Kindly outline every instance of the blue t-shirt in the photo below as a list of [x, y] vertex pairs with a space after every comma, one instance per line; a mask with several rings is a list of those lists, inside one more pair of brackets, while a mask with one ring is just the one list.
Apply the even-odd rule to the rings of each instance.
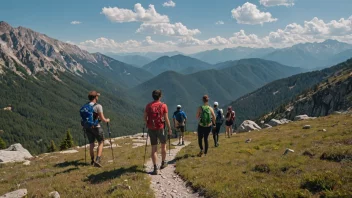
[[181, 111], [175, 111], [173, 115], [173, 118], [177, 120], [178, 122], [182, 122], [183, 120], [187, 119], [187, 117], [185, 113], [185, 111], [184, 113], [181, 109]]

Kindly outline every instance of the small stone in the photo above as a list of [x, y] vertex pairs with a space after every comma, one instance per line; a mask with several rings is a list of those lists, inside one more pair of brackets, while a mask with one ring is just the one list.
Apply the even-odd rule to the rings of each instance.
[[294, 150], [287, 148], [286, 149], [283, 155], [285, 155], [289, 153], [290, 152], [294, 152]]
[[23, 165], [27, 165], [26, 166], [30, 165], [31, 162], [29, 160], [25, 160], [27, 161], [24, 161]]
[[306, 125], [302, 128], [305, 129], [310, 129], [311, 127], [311, 125]]
[[128, 186], [128, 189], [131, 190], [131, 186]]
[[56, 191], [52, 191], [54, 192], [50, 192], [49, 195], [50, 198], [60, 198], [60, 194]]
[[321, 131], [325, 132], [328, 130], [324, 129]]
[[166, 177], [164, 176], [160, 176], [164, 179], [166, 179]]
[[252, 140], [253, 139], [248, 139], [244, 142], [246, 143], [250, 143]]
[[129, 181], [127, 180], [127, 179], [123, 181], [125, 182]]
[[177, 190], [172, 190], [172, 192], [177, 193]]

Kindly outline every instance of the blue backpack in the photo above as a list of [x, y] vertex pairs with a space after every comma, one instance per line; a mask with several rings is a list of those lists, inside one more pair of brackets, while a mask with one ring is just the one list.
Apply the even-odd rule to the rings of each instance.
[[185, 119], [184, 114], [184, 112], [182, 111], [178, 111], [180, 112], [177, 112], [175, 116], [177, 121], [180, 123], [183, 123]]
[[80, 110], [81, 122], [82, 127], [87, 128], [92, 128], [93, 126], [97, 126], [99, 124], [99, 120], [97, 118], [95, 121], [94, 116], [94, 106], [97, 104], [91, 105], [89, 104], [91, 103], [86, 103], [86, 104], [82, 106]]

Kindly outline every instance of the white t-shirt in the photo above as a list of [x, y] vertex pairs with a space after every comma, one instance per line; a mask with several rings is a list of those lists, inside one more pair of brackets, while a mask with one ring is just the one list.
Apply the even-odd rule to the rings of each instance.
[[[102, 113], [103, 111], [102, 105], [98, 104], [96, 104], [93, 108], [94, 112], [97, 113]], [[95, 104], [92, 102], [88, 103], [92, 106]], [[97, 127], [101, 127], [99, 123], [97, 126]], [[98, 118], [99, 120], [99, 115]]]

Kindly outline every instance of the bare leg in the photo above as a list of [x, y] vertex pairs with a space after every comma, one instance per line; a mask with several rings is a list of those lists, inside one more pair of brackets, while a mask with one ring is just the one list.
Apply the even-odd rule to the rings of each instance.
[[166, 157], [166, 144], [161, 144], [162, 159], [163, 163], [165, 161]]
[[152, 151], [151, 156], [153, 164], [154, 165], [156, 165], [157, 159], [157, 145], [152, 145]]
[[101, 157], [103, 149], [103, 141], [99, 142], [97, 150], [97, 156], [100, 157]]
[[90, 145], [90, 155], [91, 159], [94, 159], [94, 149], [95, 145], [96, 144], [92, 143]]

